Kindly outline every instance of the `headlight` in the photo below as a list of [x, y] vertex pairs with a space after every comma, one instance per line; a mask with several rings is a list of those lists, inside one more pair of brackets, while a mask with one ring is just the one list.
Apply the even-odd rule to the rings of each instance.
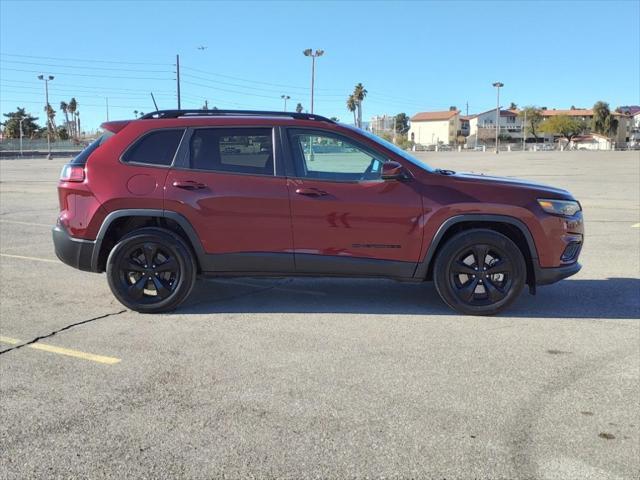
[[556, 215], [567, 216], [572, 216], [581, 210], [580, 204], [576, 201], [567, 200], [545, 199], [537, 199], [538, 203], [545, 212]]

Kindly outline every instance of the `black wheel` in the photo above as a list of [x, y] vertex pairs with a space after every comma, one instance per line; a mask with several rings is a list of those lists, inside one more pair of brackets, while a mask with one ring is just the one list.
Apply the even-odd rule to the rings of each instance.
[[170, 231], [157, 228], [143, 228], [129, 233], [118, 242], [109, 254], [106, 271], [109, 285], [116, 298], [124, 305], [133, 310], [144, 313], [156, 313], [175, 309], [190, 293], [195, 283], [197, 269], [193, 254], [182, 238]]
[[518, 246], [506, 236], [491, 230], [471, 230], [457, 234], [447, 242], [437, 256], [434, 266], [434, 282], [440, 297], [453, 309], [463, 314], [480, 315], [491, 315], [499, 312], [512, 303], [520, 295], [526, 280], [526, 267], [524, 257]]

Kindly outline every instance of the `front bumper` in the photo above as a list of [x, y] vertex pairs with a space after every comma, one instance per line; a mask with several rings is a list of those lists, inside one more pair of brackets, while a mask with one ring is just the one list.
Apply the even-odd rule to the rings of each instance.
[[57, 225], [52, 230], [53, 241], [56, 255], [62, 262], [75, 268], [85, 271], [92, 271], [92, 257], [95, 245], [95, 241], [74, 238], [70, 236], [64, 227]]
[[534, 261], [534, 267], [535, 283], [537, 286], [555, 283], [579, 272], [581, 268], [581, 264], [577, 262], [568, 265], [564, 265], [557, 267], [546, 268], [540, 267], [538, 263]]

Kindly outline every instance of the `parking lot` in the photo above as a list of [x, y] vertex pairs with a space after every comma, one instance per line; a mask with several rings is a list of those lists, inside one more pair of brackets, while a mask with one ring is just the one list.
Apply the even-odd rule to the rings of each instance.
[[0, 478], [245, 478], [632, 479], [640, 474], [640, 152], [536, 152], [488, 153], [427, 152], [416, 154], [436, 167], [526, 178], [567, 188], [582, 202], [587, 235], [578, 276], [540, 289], [535, 297], [526, 292], [505, 314], [489, 318], [457, 316], [441, 302], [432, 284], [405, 284], [382, 280], [294, 279], [210, 279], [200, 281], [189, 301], [175, 313], [149, 316], [126, 310], [111, 295], [104, 276], [77, 271], [60, 263], [54, 255], [49, 231], [57, 215], [56, 180], [64, 159], [0, 160]]

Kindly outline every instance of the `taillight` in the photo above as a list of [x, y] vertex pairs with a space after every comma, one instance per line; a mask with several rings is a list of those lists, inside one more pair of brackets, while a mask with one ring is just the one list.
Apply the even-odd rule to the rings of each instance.
[[74, 165], [68, 164], [63, 167], [61, 172], [60, 179], [61, 181], [70, 182], [81, 182], [85, 179], [84, 165]]

